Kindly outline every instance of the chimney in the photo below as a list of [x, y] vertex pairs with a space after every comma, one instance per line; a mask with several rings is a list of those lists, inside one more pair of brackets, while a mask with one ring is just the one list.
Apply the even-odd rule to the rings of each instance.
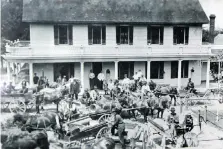
[[217, 17], [213, 14], [211, 14], [210, 17], [210, 21], [209, 34], [209, 43], [214, 44], [214, 40], [215, 26], [215, 19]]

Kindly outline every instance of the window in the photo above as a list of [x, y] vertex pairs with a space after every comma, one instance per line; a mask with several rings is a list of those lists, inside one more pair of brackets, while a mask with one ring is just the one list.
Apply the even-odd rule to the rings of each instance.
[[171, 61], [171, 78], [173, 79], [174, 78], [178, 78], [178, 61]]
[[72, 27], [72, 25], [55, 25], [54, 28], [54, 39], [55, 45], [62, 44], [67, 44], [72, 45], [73, 43]]
[[117, 26], [116, 29], [116, 40], [117, 44], [127, 44], [132, 45], [133, 43], [133, 26]]
[[[182, 61], [181, 70], [181, 78], [188, 78], [188, 73], [189, 65], [189, 61]], [[171, 78], [173, 79], [174, 78], [178, 78], [178, 61], [172, 61], [171, 64]]]
[[151, 79], [163, 79], [164, 77], [164, 62], [162, 61], [152, 61], [151, 64], [150, 72], [151, 76]]
[[189, 65], [189, 61], [182, 61], [181, 74], [181, 78], [188, 78], [188, 73]]
[[174, 27], [173, 30], [174, 38], [173, 36], [174, 40], [173, 38], [174, 41], [174, 44], [188, 44], [189, 32], [189, 27]]
[[89, 45], [96, 44], [101, 44], [105, 45], [106, 43], [106, 27], [102, 25], [89, 25], [88, 28], [88, 37]]
[[163, 43], [163, 33], [164, 29], [163, 27], [153, 26], [148, 26], [147, 29], [147, 44], [158, 44], [162, 45]]

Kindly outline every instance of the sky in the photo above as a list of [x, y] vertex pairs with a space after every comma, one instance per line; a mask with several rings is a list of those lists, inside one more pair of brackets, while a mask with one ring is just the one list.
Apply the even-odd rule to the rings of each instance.
[[[199, 0], [208, 18], [209, 18], [210, 14], [215, 14], [216, 16], [216, 22], [215, 26], [217, 30], [219, 28], [223, 29], [223, 0]], [[207, 27], [207, 25], [204, 25], [204, 27]]]

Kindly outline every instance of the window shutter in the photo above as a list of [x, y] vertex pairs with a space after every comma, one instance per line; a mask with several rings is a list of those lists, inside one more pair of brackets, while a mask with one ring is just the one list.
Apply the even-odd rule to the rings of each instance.
[[54, 25], [54, 44], [57, 45], [59, 44], [59, 40], [58, 33], [59, 32], [58, 25]]
[[132, 45], [133, 45], [133, 26], [129, 26], [129, 44]]
[[152, 29], [151, 26], [148, 26], [147, 29], [147, 44], [152, 44], [152, 40], [151, 35], [152, 37], [152, 31], [151, 33]]
[[189, 27], [186, 27], [185, 30], [185, 44], [187, 45], [188, 44], [189, 36]]
[[93, 41], [92, 36], [92, 26], [90, 24], [88, 27], [88, 41], [89, 45], [92, 45]]
[[164, 31], [164, 27], [160, 27], [160, 45], [163, 45], [163, 37]]
[[119, 46], [120, 42], [120, 26], [116, 26], [116, 42]]
[[102, 26], [102, 44], [105, 45], [106, 43], [106, 26]]
[[173, 29], [173, 44], [176, 45], [177, 43], [177, 28], [175, 26]]
[[68, 34], [69, 38], [68, 41], [69, 45], [73, 45], [73, 34], [72, 25], [68, 25]]

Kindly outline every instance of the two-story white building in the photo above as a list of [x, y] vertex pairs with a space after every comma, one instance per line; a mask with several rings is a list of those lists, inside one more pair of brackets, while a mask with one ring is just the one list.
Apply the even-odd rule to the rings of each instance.
[[[200, 85], [202, 81], [209, 79], [211, 47], [202, 45], [202, 24], [207, 24], [209, 21], [198, 0], [24, 0], [23, 17], [23, 21], [30, 23], [30, 45], [22, 47], [13, 47], [7, 46], [8, 54], [4, 57], [8, 62], [29, 63], [30, 82], [33, 83], [33, 73], [40, 75], [43, 69], [44, 75], [51, 81], [55, 81], [59, 75], [65, 75], [69, 78], [72, 75], [81, 79], [85, 88], [89, 87], [89, 83], [88, 76], [91, 68], [96, 75], [102, 71], [106, 75], [107, 79], [123, 79], [125, 73], [131, 78], [136, 71], [141, 70], [148, 80], [152, 80], [158, 83], [169, 84], [180, 87], [185, 85], [190, 77], [196, 85]], [[209, 81], [207, 81], [207, 88], [209, 85]], [[213, 16], [209, 18], [214, 20]]]

